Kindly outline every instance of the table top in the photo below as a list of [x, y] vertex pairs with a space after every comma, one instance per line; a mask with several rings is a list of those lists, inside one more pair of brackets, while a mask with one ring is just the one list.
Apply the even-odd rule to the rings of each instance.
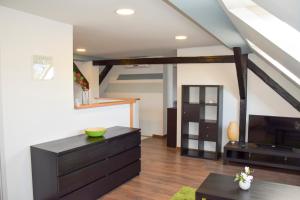
[[195, 195], [213, 199], [232, 200], [280, 200], [284, 199], [293, 200], [300, 200], [300, 187], [291, 185], [281, 184], [272, 182], [257, 180], [255, 176], [251, 187], [248, 191], [244, 191], [239, 188], [238, 184], [233, 181], [235, 177], [218, 174], [211, 173], [197, 190]]

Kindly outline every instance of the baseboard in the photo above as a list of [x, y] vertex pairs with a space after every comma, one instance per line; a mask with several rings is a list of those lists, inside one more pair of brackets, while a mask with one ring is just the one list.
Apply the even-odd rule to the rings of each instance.
[[167, 135], [159, 135], [153, 134], [152, 137], [155, 138], [166, 138]]

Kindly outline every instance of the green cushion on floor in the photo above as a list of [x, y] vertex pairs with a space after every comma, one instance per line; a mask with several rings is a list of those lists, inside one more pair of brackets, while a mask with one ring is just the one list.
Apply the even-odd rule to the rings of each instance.
[[195, 195], [196, 189], [189, 187], [185, 186], [181, 188], [170, 200], [195, 200]]

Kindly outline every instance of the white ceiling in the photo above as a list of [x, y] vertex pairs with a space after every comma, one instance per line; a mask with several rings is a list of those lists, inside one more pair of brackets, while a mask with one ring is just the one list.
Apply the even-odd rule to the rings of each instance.
[[[74, 49], [79, 48], [86, 48], [87, 52], [80, 55], [95, 56], [105, 58], [132, 57], [147, 56], [166, 56], [175, 55], [177, 48], [214, 45], [221, 44], [217, 40], [191, 21], [183, 16], [177, 11], [162, 0], [0, 0], [0, 4], [15, 9], [74, 25]], [[115, 14], [116, 9], [125, 7], [134, 9], [136, 13], [132, 16], [123, 17]], [[175, 35], [187, 35], [188, 39], [184, 41], [177, 41], [174, 39]]]

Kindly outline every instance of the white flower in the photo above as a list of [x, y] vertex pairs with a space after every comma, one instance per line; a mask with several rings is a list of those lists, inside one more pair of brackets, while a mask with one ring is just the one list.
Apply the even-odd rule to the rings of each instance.
[[248, 179], [246, 178], [248, 177], [246, 173], [242, 172], [241, 171], [241, 175], [244, 180]]
[[250, 174], [251, 172], [250, 173], [250, 169], [247, 165], [245, 168], [245, 172], [246, 174]]
[[248, 178], [244, 179], [249, 182], [251, 182], [253, 180], [253, 176], [250, 175], [246, 177]]

